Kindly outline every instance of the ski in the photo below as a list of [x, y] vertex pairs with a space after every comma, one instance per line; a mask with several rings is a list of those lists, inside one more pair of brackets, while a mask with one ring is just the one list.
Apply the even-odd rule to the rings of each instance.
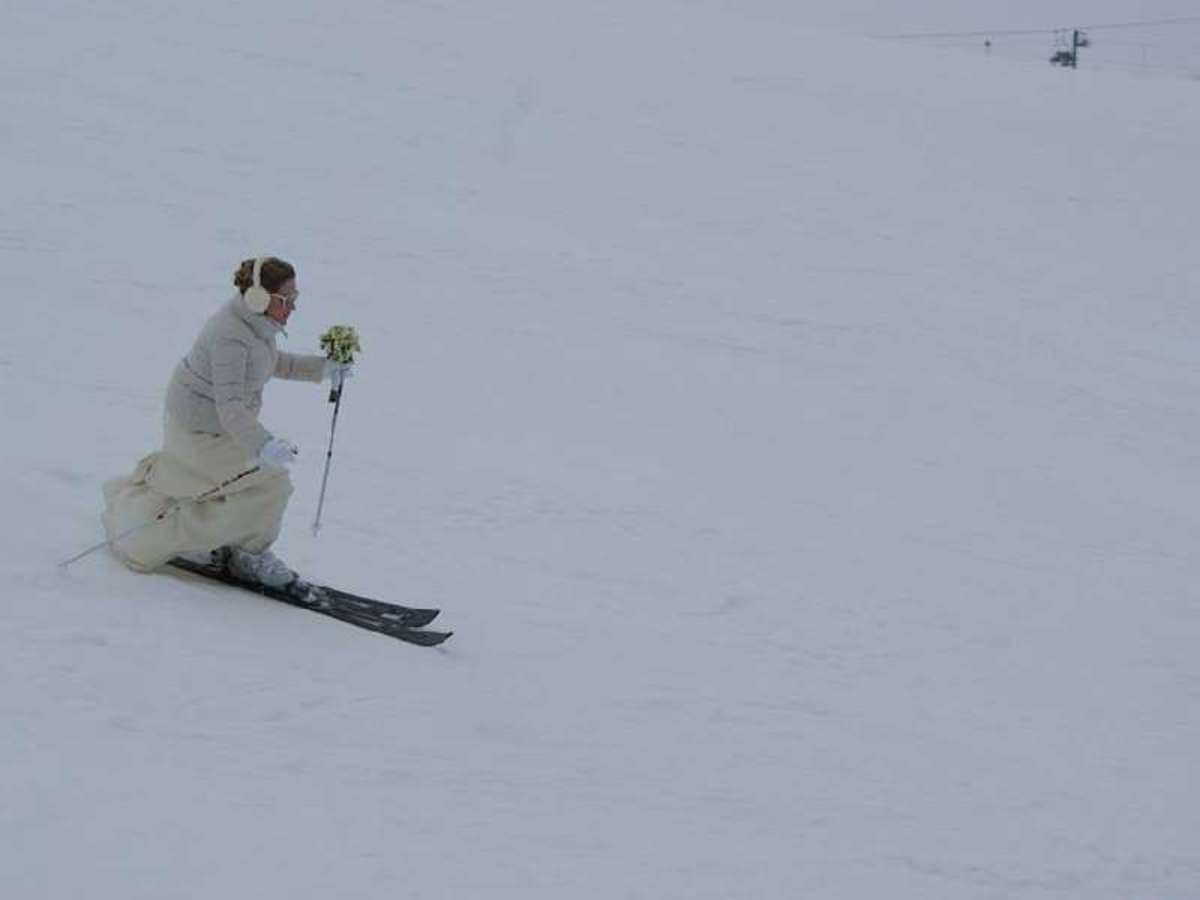
[[[370, 615], [376, 615], [395, 624], [414, 628], [426, 626], [439, 615], [440, 610], [436, 609], [403, 606], [359, 595], [325, 585], [314, 585], [326, 596], [335, 598], [349, 608]], [[260, 585], [250, 582], [244, 582], [220, 568], [177, 558], [171, 561], [172, 565], [190, 572], [261, 593]]]
[[320, 585], [311, 585], [310, 590], [303, 595], [281, 588], [274, 588], [240, 579], [223, 569], [175, 557], [168, 564], [174, 568], [211, 580], [250, 591], [296, 607], [310, 610], [368, 630], [421, 646], [436, 646], [450, 637], [452, 632], [420, 630], [438, 615], [439, 610], [407, 607], [368, 598]]
[[328, 586], [323, 585], [319, 588], [328, 595], [332, 596], [345, 603], [367, 611], [374, 612], [383, 617], [413, 628], [425, 626], [432, 622], [441, 612], [437, 609], [402, 606], [359, 595]]

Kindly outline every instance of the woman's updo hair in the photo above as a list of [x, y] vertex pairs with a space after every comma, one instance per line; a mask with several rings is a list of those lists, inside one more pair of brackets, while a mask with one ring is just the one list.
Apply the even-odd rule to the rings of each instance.
[[[261, 285], [269, 292], [273, 293], [278, 291], [285, 283], [296, 276], [294, 267], [286, 261], [273, 257], [266, 257], [263, 263], [260, 274]], [[253, 283], [253, 271], [256, 259], [249, 259], [243, 261], [235, 271], [232, 284], [243, 294]]]

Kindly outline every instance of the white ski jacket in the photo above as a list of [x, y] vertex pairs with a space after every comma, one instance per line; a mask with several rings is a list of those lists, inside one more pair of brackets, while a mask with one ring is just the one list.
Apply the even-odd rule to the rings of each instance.
[[207, 321], [190, 351], [175, 369], [167, 391], [166, 415], [178, 425], [190, 432], [231, 435], [252, 458], [273, 435], [259, 422], [263, 387], [271, 377], [317, 382], [322, 380], [325, 368], [325, 356], [291, 354], [277, 350], [275, 344], [282, 327], [265, 315], [251, 312], [238, 293]]

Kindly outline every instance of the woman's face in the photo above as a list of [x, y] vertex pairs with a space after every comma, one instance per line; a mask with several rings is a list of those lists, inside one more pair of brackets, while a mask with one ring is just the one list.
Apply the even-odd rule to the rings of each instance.
[[270, 295], [270, 301], [265, 314], [280, 325], [286, 325], [289, 318], [296, 305], [299, 294], [294, 277], [284, 283], [278, 290]]

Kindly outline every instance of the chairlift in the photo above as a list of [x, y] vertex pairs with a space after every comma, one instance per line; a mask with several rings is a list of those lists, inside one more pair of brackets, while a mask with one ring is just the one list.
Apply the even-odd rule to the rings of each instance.
[[1076, 68], [1078, 61], [1078, 49], [1090, 47], [1090, 41], [1086, 33], [1078, 29], [1070, 31], [1066, 30], [1056, 30], [1055, 35], [1055, 45], [1056, 49], [1050, 60], [1051, 64], [1065, 67]]

